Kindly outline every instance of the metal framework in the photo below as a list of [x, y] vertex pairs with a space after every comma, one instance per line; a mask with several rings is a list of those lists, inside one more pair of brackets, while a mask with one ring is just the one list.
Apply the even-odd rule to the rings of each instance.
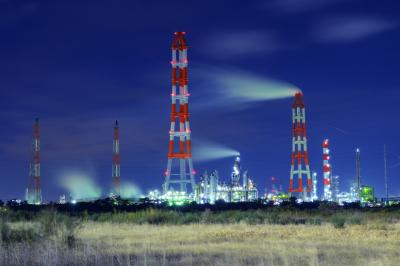
[[235, 160], [231, 175], [231, 184], [237, 186], [239, 186], [240, 179], [241, 175], [241, 171], [240, 158], [238, 155], [235, 159]]
[[[292, 142], [292, 149], [291, 166], [290, 175], [289, 192], [291, 196], [293, 192], [294, 193], [299, 193], [300, 195], [304, 192], [303, 187], [303, 176], [305, 175], [307, 179], [307, 192], [312, 192], [312, 181], [310, 172], [308, 154], [307, 149], [306, 126], [305, 111], [305, 107], [303, 99], [303, 95], [300, 91], [295, 94], [294, 102], [292, 106], [292, 129], [293, 133]], [[294, 178], [296, 175], [298, 182], [297, 188], [294, 188]]]
[[29, 204], [42, 204], [41, 184], [40, 163], [40, 129], [39, 120], [40, 119], [36, 118], [33, 126], [33, 130], [32, 153], [33, 151], [32, 160], [30, 163], [29, 172], [29, 182], [28, 187], [26, 193], [26, 199]]
[[113, 147], [113, 156], [112, 177], [112, 194], [116, 196], [120, 196], [120, 188], [121, 190], [120, 179], [120, 137], [118, 121], [116, 119], [114, 128]]
[[[167, 169], [166, 168], [165, 174], [164, 193], [168, 191], [173, 184], [179, 185], [179, 192], [187, 192], [187, 184], [191, 184], [193, 193], [195, 190], [195, 172], [193, 168], [191, 145], [191, 133], [189, 119], [188, 100], [190, 95], [188, 89], [188, 67], [187, 46], [185, 38], [185, 32], [175, 32], [172, 47], [172, 58], [171, 62], [172, 68], [172, 89], [171, 98], [172, 102], [171, 121], [169, 136], [169, 145]], [[179, 139], [179, 144], [178, 151], [174, 151], [175, 139]], [[179, 168], [179, 173], [171, 172], [173, 168]], [[176, 129], [176, 122], [179, 126], [178, 132]], [[179, 163], [179, 166], [175, 166], [175, 162]], [[172, 178], [176, 176], [179, 178]]]

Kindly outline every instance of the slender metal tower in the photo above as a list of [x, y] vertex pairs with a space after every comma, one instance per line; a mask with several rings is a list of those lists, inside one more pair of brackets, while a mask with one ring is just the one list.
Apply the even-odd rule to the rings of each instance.
[[323, 181], [324, 187], [324, 194], [323, 199], [329, 201], [333, 200], [332, 199], [331, 180], [331, 166], [329, 163], [330, 158], [329, 141], [330, 140], [326, 139], [323, 142], [322, 146], [323, 150], [323, 173], [324, 183]]
[[[309, 165], [308, 153], [307, 149], [306, 126], [305, 111], [305, 107], [303, 99], [303, 95], [300, 91], [295, 94], [294, 102], [292, 106], [292, 122], [293, 126], [292, 128], [293, 132], [292, 143], [292, 152], [291, 163], [290, 176], [289, 193], [291, 196], [295, 193], [299, 193], [296, 195], [303, 198], [303, 176], [305, 175], [307, 178], [307, 192], [312, 192], [312, 182]], [[294, 188], [294, 176], [297, 176], [298, 184], [297, 188]]]
[[243, 201], [248, 201], [249, 195], [249, 185], [250, 181], [249, 179], [248, 172], [246, 169], [243, 174]]
[[275, 179], [275, 178], [273, 175], [271, 178], [271, 188], [270, 193], [274, 195], [276, 195], [278, 192], [276, 188]]
[[313, 172], [312, 177], [313, 186], [312, 191], [312, 197], [311, 197], [313, 201], [314, 201], [318, 200], [317, 189], [317, 173], [315, 172]]
[[33, 151], [32, 160], [30, 163], [29, 172], [29, 182], [28, 187], [26, 193], [26, 199], [29, 204], [42, 204], [41, 184], [40, 163], [40, 129], [39, 120], [40, 119], [36, 118], [33, 127], [33, 132], [32, 153]]
[[218, 174], [218, 173], [215, 169], [215, 171], [211, 173], [210, 178], [210, 203], [214, 204], [217, 198], [217, 191], [219, 179]]
[[356, 169], [357, 185], [357, 194], [359, 198], [360, 196], [361, 183], [360, 162], [360, 150], [358, 147], [356, 150]]
[[332, 201], [336, 201], [337, 203], [339, 192], [340, 194], [339, 184], [340, 186], [340, 176], [336, 175], [333, 175], [331, 172], [331, 185], [332, 197]]
[[[171, 122], [169, 137], [169, 147], [167, 169], [165, 172], [165, 182], [163, 188], [165, 193], [170, 189], [171, 184], [178, 184], [180, 192], [187, 192], [186, 184], [191, 184], [193, 193], [195, 190], [195, 172], [193, 168], [191, 145], [191, 133], [189, 121], [188, 98], [189, 100], [188, 81], [188, 69], [187, 46], [185, 38], [185, 32], [175, 32], [175, 33], [172, 45], [172, 58], [171, 62], [172, 68], [172, 90], [171, 97], [172, 101]], [[172, 173], [172, 168], [175, 167], [174, 162], [179, 162], [179, 173]], [[174, 144], [175, 138], [179, 139], [179, 148], [177, 152], [174, 152]], [[175, 130], [176, 122], [179, 123], [179, 131]], [[179, 178], [172, 179], [172, 176], [178, 176]]]
[[120, 181], [120, 140], [119, 125], [117, 120], [116, 119], [114, 128], [113, 147], [113, 156], [112, 177], [112, 194], [115, 196], [120, 196], [121, 188]]
[[385, 187], [385, 191], [386, 201], [384, 202], [388, 202], [388, 185], [387, 168], [387, 157], [386, 144], [384, 144], [384, 171]]

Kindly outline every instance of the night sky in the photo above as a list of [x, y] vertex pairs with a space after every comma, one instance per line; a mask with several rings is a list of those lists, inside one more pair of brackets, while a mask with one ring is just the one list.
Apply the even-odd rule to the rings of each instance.
[[[37, 116], [41, 122], [43, 197], [45, 201], [55, 200], [66, 191], [60, 186], [60, 178], [67, 173], [86, 175], [102, 188], [104, 196], [109, 190], [111, 175], [113, 123], [116, 118], [121, 122], [121, 179], [137, 184], [144, 192], [162, 185], [166, 168], [170, 111], [170, 48], [174, 31], [185, 31], [189, 49], [189, 82], [192, 137], [195, 149], [205, 143], [228, 147], [241, 152], [243, 168], [247, 169], [262, 193], [273, 175], [288, 189], [291, 149], [291, 98], [263, 100], [229, 95], [238, 90], [245, 94], [255, 89], [268, 95], [280, 88], [271, 88], [270, 80], [292, 84], [303, 91], [306, 109], [311, 170], [318, 171], [319, 185], [322, 189], [322, 140], [330, 138], [333, 172], [341, 177], [341, 189], [346, 190], [355, 177], [355, 148], [361, 148], [361, 183], [375, 186], [377, 197], [384, 196], [383, 173], [383, 144], [388, 144], [389, 195], [400, 195], [400, 81], [399, 77], [400, 53], [400, 3], [395, 0], [353, 0], [187, 1], [22, 1], [0, 0], [0, 170], [0, 199], [23, 198], [28, 180], [32, 123]], [[193, 157], [198, 180], [201, 173], [217, 169], [221, 179], [229, 181], [234, 157], [208, 161], [198, 161]], [[236, 89], [230, 91], [227, 81]]]

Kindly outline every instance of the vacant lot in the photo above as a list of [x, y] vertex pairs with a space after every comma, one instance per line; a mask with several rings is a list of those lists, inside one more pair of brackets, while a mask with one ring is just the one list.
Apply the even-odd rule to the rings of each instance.
[[[339, 230], [330, 225], [313, 226], [307, 225], [250, 225], [246, 224], [212, 225], [199, 224], [166, 226], [118, 224], [109, 224], [87, 223], [80, 229], [79, 236], [85, 244], [108, 254], [135, 254], [140, 262], [146, 261], [158, 264], [178, 263], [195, 265], [202, 264], [210, 265], [227, 264], [239, 265], [247, 263], [265, 265], [398, 265], [400, 253], [400, 224], [395, 224], [384, 226], [371, 224], [365, 225], [351, 225]], [[121, 262], [127, 261], [125, 256], [119, 256]]]
[[[287, 219], [289, 212], [284, 214], [285, 218], [257, 220], [249, 219], [238, 222], [216, 222], [213, 213], [200, 214], [200, 218], [193, 218], [196, 222], [186, 219], [176, 224], [161, 217], [166, 214], [150, 211], [149, 213], [119, 214], [108, 216], [109, 220], [97, 217], [76, 218], [54, 213], [45, 213], [37, 217], [32, 221], [3, 221], [1, 228], [2, 241], [0, 251], [0, 265], [177, 265], [399, 265], [400, 249], [400, 225], [397, 212], [393, 214], [373, 214], [368, 218], [362, 214], [350, 215], [344, 219], [342, 214], [324, 218], [310, 217], [310, 221], [299, 217], [293, 220]], [[258, 215], [252, 212], [244, 212], [237, 216]], [[304, 216], [293, 212], [293, 216]], [[171, 214], [167, 217], [179, 217]]]

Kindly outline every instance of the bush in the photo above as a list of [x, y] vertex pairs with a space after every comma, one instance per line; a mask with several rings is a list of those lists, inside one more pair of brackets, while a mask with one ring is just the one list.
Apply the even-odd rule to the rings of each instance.
[[307, 224], [314, 225], [321, 225], [322, 223], [322, 219], [317, 217], [315, 218], [310, 218], [307, 220]]
[[29, 242], [37, 240], [41, 238], [41, 233], [36, 224], [32, 224], [22, 223], [12, 226], [11, 226], [7, 223], [1, 220], [0, 225], [0, 229], [1, 239], [3, 243], [22, 242]]
[[358, 225], [362, 224], [363, 222], [362, 218], [358, 216], [353, 216], [349, 218], [348, 221], [349, 224]]
[[339, 228], [344, 228], [345, 224], [345, 218], [342, 216], [333, 216], [331, 220], [332, 225], [333, 223], [334, 228], [341, 229]]

